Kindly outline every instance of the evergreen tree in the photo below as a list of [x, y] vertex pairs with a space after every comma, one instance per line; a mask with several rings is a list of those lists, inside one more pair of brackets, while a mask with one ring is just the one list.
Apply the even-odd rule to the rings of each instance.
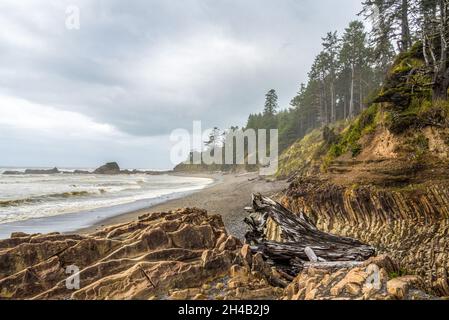
[[370, 44], [372, 48], [373, 60], [375, 63], [376, 74], [375, 74], [377, 82], [382, 82], [388, 69], [390, 66], [396, 54], [394, 47], [391, 41], [391, 35], [393, 31], [393, 26], [390, 18], [386, 13], [390, 5], [389, 1], [381, 0], [370, 0], [364, 2], [364, 9], [361, 14], [363, 14], [367, 20], [369, 20], [372, 26], [372, 29], [370, 33]]
[[367, 46], [367, 35], [364, 29], [364, 24], [358, 21], [353, 21], [345, 31], [342, 40], [342, 48], [340, 54], [340, 60], [344, 70], [350, 74], [349, 93], [350, 91], [348, 117], [354, 117], [357, 111], [356, 108], [356, 87], [358, 84], [359, 96], [359, 112], [362, 108], [363, 100], [363, 77], [362, 72], [367, 62], [369, 54]]
[[330, 94], [330, 121], [333, 122], [337, 120], [336, 111], [336, 93], [335, 86], [336, 74], [338, 67], [338, 60], [339, 44], [340, 42], [337, 35], [337, 31], [333, 32], [329, 32], [325, 38], [322, 38], [323, 42], [324, 54], [324, 66], [328, 73], [328, 78]]
[[374, 28], [372, 32], [377, 33], [378, 40], [380, 40], [386, 44], [386, 39], [396, 42], [399, 51], [404, 52], [410, 49], [414, 38], [410, 24], [410, 18], [415, 0], [366, 0], [362, 3], [364, 7], [362, 12], [373, 19], [375, 23], [373, 24]]
[[423, 52], [426, 63], [433, 77], [433, 100], [448, 100], [449, 76], [449, 5], [448, 0], [421, 0], [419, 8], [419, 22], [422, 36], [421, 37], [423, 45]]
[[223, 137], [224, 133], [217, 127], [214, 127], [210, 133], [207, 141], [204, 141], [204, 144], [208, 150], [211, 150], [217, 147], [221, 146], [221, 145], [223, 142]]
[[275, 115], [278, 108], [278, 97], [276, 91], [273, 89], [271, 89], [266, 95], [266, 99], [264, 113], [265, 116], [273, 116]]

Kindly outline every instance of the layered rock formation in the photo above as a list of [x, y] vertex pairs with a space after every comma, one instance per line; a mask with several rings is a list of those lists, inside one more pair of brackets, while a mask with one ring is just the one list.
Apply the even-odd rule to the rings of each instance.
[[[7, 299], [161, 299], [191, 296], [184, 290], [191, 288], [213, 287], [225, 292], [229, 287], [234, 293], [243, 270], [249, 270], [243, 280], [248, 281], [250, 276], [257, 280], [251, 280], [251, 287], [255, 290], [254, 297], [275, 298], [280, 293], [268, 285], [271, 269], [265, 267], [259, 256], [254, 261], [248, 248], [242, 248], [240, 241], [226, 233], [221, 218], [197, 209], [185, 209], [166, 213], [154, 213], [141, 216], [138, 221], [111, 227], [87, 236], [74, 236], [57, 234], [41, 235], [13, 234], [10, 239], [0, 241], [0, 298]], [[79, 289], [67, 289], [68, 270], [80, 270], [74, 275], [80, 279]]]
[[[435, 294], [442, 295], [449, 295], [449, 284], [447, 280], [447, 271], [449, 267], [449, 244], [447, 240], [449, 233], [449, 190], [446, 184], [433, 184], [387, 190], [369, 186], [357, 186], [349, 187], [323, 181], [308, 179], [300, 179], [292, 184], [282, 201], [285, 206], [295, 212], [306, 212], [316, 223], [320, 229], [335, 234], [357, 238], [375, 247], [379, 253], [387, 253], [400, 262], [400, 267], [403, 272], [419, 275], [423, 277], [427, 287], [432, 289]], [[277, 237], [276, 228], [272, 228], [272, 237]]]
[[[0, 299], [184, 299], [242, 299], [246, 300], [263, 299], [363, 299], [407, 299], [415, 297], [423, 299], [432, 298], [418, 290], [423, 281], [419, 278], [399, 278], [390, 284], [388, 272], [397, 270], [396, 264], [387, 257], [369, 261], [355, 268], [336, 270], [305, 270], [295, 279], [267, 264], [261, 253], [252, 253], [249, 245], [242, 245], [239, 240], [227, 234], [220, 217], [198, 209], [184, 209], [175, 211], [142, 215], [137, 221], [107, 228], [90, 235], [62, 235], [57, 233], [44, 235], [13, 234], [10, 239], [0, 241]], [[374, 263], [382, 276], [380, 288], [373, 291], [365, 289]]]

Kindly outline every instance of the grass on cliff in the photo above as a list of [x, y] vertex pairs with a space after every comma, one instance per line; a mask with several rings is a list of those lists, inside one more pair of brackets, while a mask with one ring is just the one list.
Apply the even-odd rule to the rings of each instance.
[[319, 171], [323, 158], [327, 153], [332, 145], [338, 141], [340, 133], [348, 126], [348, 121], [339, 121], [323, 128], [319, 128], [312, 131], [302, 139], [298, 141], [280, 155], [279, 168], [276, 177], [279, 178], [288, 178], [294, 174], [307, 175], [313, 174]]
[[349, 152], [351, 153], [352, 157], [358, 156], [362, 150], [362, 146], [359, 142], [363, 136], [374, 132], [380, 120], [379, 110], [380, 106], [376, 103], [361, 113], [339, 136], [336, 142], [332, 144], [323, 160], [322, 169], [325, 171], [333, 160]]
[[321, 129], [316, 129], [295, 143], [280, 156], [279, 167], [278, 171], [276, 175], [279, 178], [286, 178], [295, 173], [303, 173], [311, 166], [314, 159], [318, 158], [320, 152], [324, 145], [323, 133]]

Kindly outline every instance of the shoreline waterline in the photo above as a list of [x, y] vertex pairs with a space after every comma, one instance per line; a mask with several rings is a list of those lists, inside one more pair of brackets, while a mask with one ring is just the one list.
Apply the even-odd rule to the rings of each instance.
[[151, 198], [138, 200], [133, 202], [80, 211], [51, 216], [33, 218], [26, 220], [0, 223], [0, 239], [7, 239], [15, 232], [23, 232], [28, 234], [60, 232], [64, 234], [79, 233], [80, 230], [90, 228], [97, 225], [101, 225], [103, 221], [106, 221], [115, 217], [141, 211], [166, 202], [183, 198], [213, 186], [220, 183], [220, 177], [211, 175], [183, 175], [173, 174], [172, 177], [195, 178], [204, 178], [211, 181], [205, 184], [201, 187], [186, 191], [174, 192]]

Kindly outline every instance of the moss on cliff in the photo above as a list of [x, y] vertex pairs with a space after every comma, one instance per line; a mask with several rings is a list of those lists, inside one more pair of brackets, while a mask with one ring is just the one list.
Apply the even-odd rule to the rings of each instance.
[[362, 136], [374, 132], [377, 125], [376, 121], [379, 109], [379, 105], [374, 103], [371, 107], [366, 110], [349, 125], [342, 133], [339, 139], [338, 143], [332, 145], [328, 155], [331, 157], [338, 157], [347, 152], [351, 151], [353, 157], [357, 156], [361, 150], [361, 146], [358, 142]]
[[374, 101], [382, 104], [388, 114], [387, 119], [386, 126], [393, 134], [401, 134], [410, 129], [422, 128], [426, 126], [447, 126], [449, 115], [449, 103], [446, 101], [432, 101], [432, 78], [425, 63], [421, 48], [422, 44], [418, 42], [410, 51], [399, 55], [388, 74], [385, 83], [380, 92]]
[[294, 144], [289, 148], [280, 156], [279, 167], [277, 174], [277, 178], [284, 178], [289, 177], [295, 174], [300, 175], [307, 175], [316, 173], [319, 169], [321, 165], [323, 156], [325, 156], [332, 145], [339, 141], [339, 133], [347, 127], [347, 122], [341, 121], [327, 127], [316, 129]]
[[[371, 105], [356, 118], [332, 127], [344, 126], [338, 130], [333, 130], [334, 135], [332, 139], [325, 139], [327, 129], [317, 129], [308, 136], [296, 143], [281, 156], [281, 164], [278, 177], [290, 176], [296, 173], [310, 173], [310, 169], [321, 168], [321, 172], [327, 172], [336, 160], [340, 158], [360, 159], [359, 155], [363, 153], [363, 161], [379, 158], [403, 157], [409, 160], [420, 161], [425, 161], [425, 156], [431, 156], [434, 151], [429, 145], [428, 139], [421, 132], [424, 128], [429, 127], [440, 129], [449, 127], [449, 101], [432, 101], [431, 78], [426, 67], [421, 48], [421, 43], [417, 43], [410, 51], [400, 54], [388, 72], [383, 87], [370, 97]], [[380, 133], [389, 132], [393, 137], [386, 136], [374, 139]], [[378, 153], [380, 149], [389, 149], [388, 145], [394, 145], [389, 152]], [[449, 137], [443, 144], [449, 145]], [[379, 144], [378, 149], [374, 144]], [[372, 155], [366, 154], [373, 151]]]

